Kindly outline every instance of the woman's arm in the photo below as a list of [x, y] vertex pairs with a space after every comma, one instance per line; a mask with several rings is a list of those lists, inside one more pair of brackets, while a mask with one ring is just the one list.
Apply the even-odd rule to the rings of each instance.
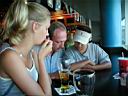
[[19, 56], [17, 56], [16, 52], [14, 52], [9, 50], [7, 51], [2, 53], [0, 59], [1, 57], [2, 63], [1, 61], [1, 66], [5, 72], [22, 91], [27, 95], [33, 95], [37, 96], [37, 95], [42, 96], [46, 95], [44, 93], [43, 87], [42, 89], [39, 84], [31, 78], [31, 77], [28, 73], [26, 69], [26, 66], [25, 65]]
[[[32, 56], [35, 62], [36, 67], [39, 73], [39, 63], [38, 65], [39, 61], [38, 63], [38, 57], [37, 53], [33, 50], [32, 51]], [[49, 81], [52, 85], [52, 81], [49, 75]]]
[[52, 95], [51, 88], [51, 84], [48, 73], [47, 72], [45, 66], [44, 61], [39, 60], [39, 83], [44, 91], [45, 95], [47, 96], [51, 96]]
[[95, 70], [99, 70], [110, 69], [111, 67], [111, 62], [107, 62], [109, 63], [96, 64], [95, 66], [91, 66], [91, 69]]
[[98, 64], [94, 64], [94, 61], [93, 63], [90, 59], [88, 63], [88, 64], [82, 68], [89, 69], [97, 71], [99, 70], [110, 69], [111, 67], [111, 62], [109, 62]]
[[76, 62], [71, 64], [71, 70], [73, 71], [77, 69], [84, 68], [86, 68], [86, 66], [94, 66], [91, 62], [90, 64], [90, 60], [81, 60], [83, 61]]
[[52, 41], [48, 40], [45, 40], [44, 43], [43, 43], [38, 55], [38, 59], [39, 71], [39, 82], [44, 91], [44, 92], [46, 95], [47, 96], [51, 96], [52, 94], [51, 87], [51, 83], [49, 79], [50, 79], [45, 67], [44, 60], [47, 55], [52, 51]]

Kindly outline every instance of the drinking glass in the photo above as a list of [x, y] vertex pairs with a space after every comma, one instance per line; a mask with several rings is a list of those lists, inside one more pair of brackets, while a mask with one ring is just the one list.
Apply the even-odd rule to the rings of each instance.
[[128, 58], [126, 57], [119, 57], [118, 60], [119, 64], [119, 68], [120, 82], [121, 86], [127, 86], [127, 82], [128, 72]]
[[94, 87], [95, 81], [95, 72], [92, 70], [82, 69], [78, 69], [74, 71], [73, 74], [73, 80], [74, 86], [76, 90], [77, 94], [77, 96], [93, 96]]
[[69, 88], [69, 71], [70, 69], [69, 64], [69, 60], [65, 58], [59, 58], [58, 63], [58, 69], [61, 82], [61, 87], [60, 88], [62, 93], [65, 93]]

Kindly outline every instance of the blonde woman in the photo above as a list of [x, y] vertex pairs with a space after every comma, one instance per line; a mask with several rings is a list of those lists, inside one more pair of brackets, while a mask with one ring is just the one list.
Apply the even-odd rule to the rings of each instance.
[[[45, 39], [48, 34], [48, 29], [50, 25], [50, 14], [48, 10], [44, 7], [41, 5], [34, 2], [25, 2], [25, 0], [14, 0], [14, 1], [9, 9], [5, 18], [4, 35], [3, 39], [8, 38], [10, 46], [12, 47], [8, 47], [1, 51], [0, 56], [0, 96], [22, 96], [26, 95], [39, 96], [51, 96], [51, 87], [49, 78], [45, 68], [45, 64], [43, 63], [45, 56], [51, 52], [52, 50], [52, 41]], [[39, 45], [41, 44], [42, 46], [38, 54], [31, 50], [34, 45]]]

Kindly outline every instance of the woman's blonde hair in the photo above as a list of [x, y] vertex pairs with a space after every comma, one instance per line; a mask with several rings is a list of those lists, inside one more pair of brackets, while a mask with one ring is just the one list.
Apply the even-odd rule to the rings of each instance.
[[9, 41], [10, 43], [16, 45], [14, 44], [19, 44], [19, 43], [24, 37], [25, 33], [27, 29], [28, 23], [29, 25], [29, 20], [33, 20], [38, 22], [42, 22], [46, 20], [48, 18], [50, 18], [50, 11], [49, 13], [48, 9], [41, 5], [35, 2], [26, 2], [26, 0], [14, 0], [14, 1], [10, 7], [6, 15], [5, 19], [4, 32], [3, 30], [4, 34], [3, 39], [9, 39]]

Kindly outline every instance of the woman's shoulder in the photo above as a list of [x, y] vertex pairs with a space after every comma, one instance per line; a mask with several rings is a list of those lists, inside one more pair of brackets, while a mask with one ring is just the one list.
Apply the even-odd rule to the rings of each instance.
[[11, 53], [15, 52], [16, 54], [16, 52], [15, 48], [8, 46], [7, 46], [3, 48], [2, 49], [0, 52], [0, 54], [6, 54], [4, 53], [8, 54], [6, 53]]
[[0, 45], [0, 52], [6, 48], [11, 46], [7, 43], [3, 43], [1, 44]]
[[92, 42], [88, 44], [90, 47], [96, 48], [100, 48], [100, 46], [96, 43]]
[[0, 61], [4, 61], [3, 60], [5, 61], [15, 57], [16, 56], [17, 56], [15, 49], [11, 47], [7, 47], [3, 49], [0, 53], [0, 59], [1, 57]]

